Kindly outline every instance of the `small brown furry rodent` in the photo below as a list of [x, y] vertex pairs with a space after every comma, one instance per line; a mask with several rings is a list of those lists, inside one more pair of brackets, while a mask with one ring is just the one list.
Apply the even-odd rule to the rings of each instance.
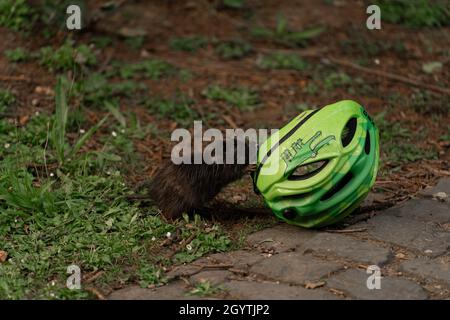
[[[181, 216], [184, 212], [189, 213], [197, 209], [201, 209], [207, 202], [211, 200], [219, 193], [222, 188], [230, 183], [243, 177], [245, 173], [249, 172], [252, 158], [250, 154], [250, 143], [245, 140], [245, 160], [243, 164], [237, 164], [235, 160], [234, 164], [226, 164], [224, 160], [222, 164], [207, 164], [203, 162], [199, 164], [175, 164], [169, 160], [161, 167], [153, 178], [149, 185], [148, 192], [148, 196], [155, 201], [165, 217], [169, 219], [175, 219]], [[228, 151], [226, 147], [226, 140], [223, 140], [223, 154], [225, 160]], [[234, 138], [234, 150], [236, 150], [237, 144], [241, 142]], [[193, 160], [195, 154], [191, 153], [191, 160]], [[234, 152], [235, 158], [236, 161], [236, 151]]]

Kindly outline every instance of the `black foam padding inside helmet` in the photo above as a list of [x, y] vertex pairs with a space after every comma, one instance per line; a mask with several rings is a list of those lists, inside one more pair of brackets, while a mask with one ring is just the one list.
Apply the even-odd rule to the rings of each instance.
[[342, 146], [345, 147], [350, 144], [350, 143], [355, 135], [357, 123], [357, 119], [355, 118], [350, 118], [347, 122], [343, 129], [341, 136], [341, 138]]

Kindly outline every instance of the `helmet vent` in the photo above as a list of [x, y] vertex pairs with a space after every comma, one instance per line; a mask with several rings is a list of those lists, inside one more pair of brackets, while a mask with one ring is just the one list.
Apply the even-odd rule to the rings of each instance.
[[293, 220], [296, 216], [296, 212], [292, 209], [289, 208], [289, 209], [284, 210], [283, 213], [284, 218], [288, 220]]
[[371, 146], [370, 135], [369, 131], [367, 131], [366, 136], [364, 149], [366, 154], [369, 154], [370, 152]]
[[352, 178], [353, 176], [351, 172], [348, 172], [336, 185], [325, 194], [322, 196], [321, 201], [324, 201], [329, 199], [345, 187]]
[[329, 160], [322, 160], [320, 161], [314, 162], [299, 166], [292, 172], [288, 178], [288, 180], [292, 180], [296, 181], [300, 180], [304, 180], [312, 177], [318, 173], [323, 170], [323, 168], [327, 165], [328, 161]]
[[285, 200], [302, 200], [312, 195], [314, 195], [314, 192], [306, 192], [308, 193], [292, 194], [294, 195], [283, 196], [282, 199]]
[[346, 124], [342, 131], [341, 138], [342, 146], [345, 147], [350, 144], [354, 136], [356, 131], [357, 119], [353, 117], [354, 118], [349, 119]]

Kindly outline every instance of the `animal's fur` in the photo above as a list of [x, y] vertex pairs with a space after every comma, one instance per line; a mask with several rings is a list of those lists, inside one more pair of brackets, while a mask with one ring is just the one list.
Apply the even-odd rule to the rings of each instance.
[[[241, 178], [248, 171], [251, 158], [249, 155], [249, 143], [246, 141], [245, 146], [246, 155], [244, 164], [181, 164], [177, 165], [168, 160], [161, 168], [153, 178], [149, 188], [149, 197], [153, 199], [158, 205], [165, 217], [169, 219], [175, 219], [181, 216], [184, 212], [189, 213], [196, 209], [201, 209], [205, 204], [216, 196], [222, 188], [232, 182]], [[223, 141], [224, 145], [224, 157], [226, 160], [226, 141]], [[237, 140], [234, 140], [234, 146], [237, 146]], [[194, 159], [194, 154], [191, 154], [191, 159]]]

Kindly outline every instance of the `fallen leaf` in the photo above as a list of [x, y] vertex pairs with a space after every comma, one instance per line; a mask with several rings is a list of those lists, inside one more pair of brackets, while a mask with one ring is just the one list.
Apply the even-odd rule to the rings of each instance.
[[147, 35], [147, 31], [142, 29], [136, 28], [122, 27], [118, 32], [121, 36], [129, 38], [140, 37], [146, 36]]
[[315, 289], [323, 286], [327, 283], [323, 281], [318, 281], [320, 282], [314, 282], [316, 283], [311, 282], [307, 282], [305, 286], [306, 289]]
[[35, 93], [48, 95], [49, 96], [53, 96], [54, 94], [54, 92], [52, 88], [44, 86], [37, 86], [35, 89]]
[[425, 63], [422, 65], [422, 69], [425, 73], [429, 74], [433, 73], [438, 72], [442, 69], [443, 65], [441, 62], [437, 61], [432, 61], [434, 62]]
[[397, 253], [395, 256], [396, 258], [401, 259], [405, 259], [406, 258], [405, 254], [401, 253]]
[[329, 291], [337, 295], [341, 296], [345, 296], [345, 293], [342, 291], [332, 288], [330, 288]]
[[25, 126], [23, 125], [27, 124], [28, 121], [30, 117], [29, 115], [24, 115], [26, 116], [22, 116], [19, 118], [19, 122], [20, 126]]
[[7, 252], [2, 250], [0, 250], [0, 263], [1, 263], [5, 262], [8, 256]]

